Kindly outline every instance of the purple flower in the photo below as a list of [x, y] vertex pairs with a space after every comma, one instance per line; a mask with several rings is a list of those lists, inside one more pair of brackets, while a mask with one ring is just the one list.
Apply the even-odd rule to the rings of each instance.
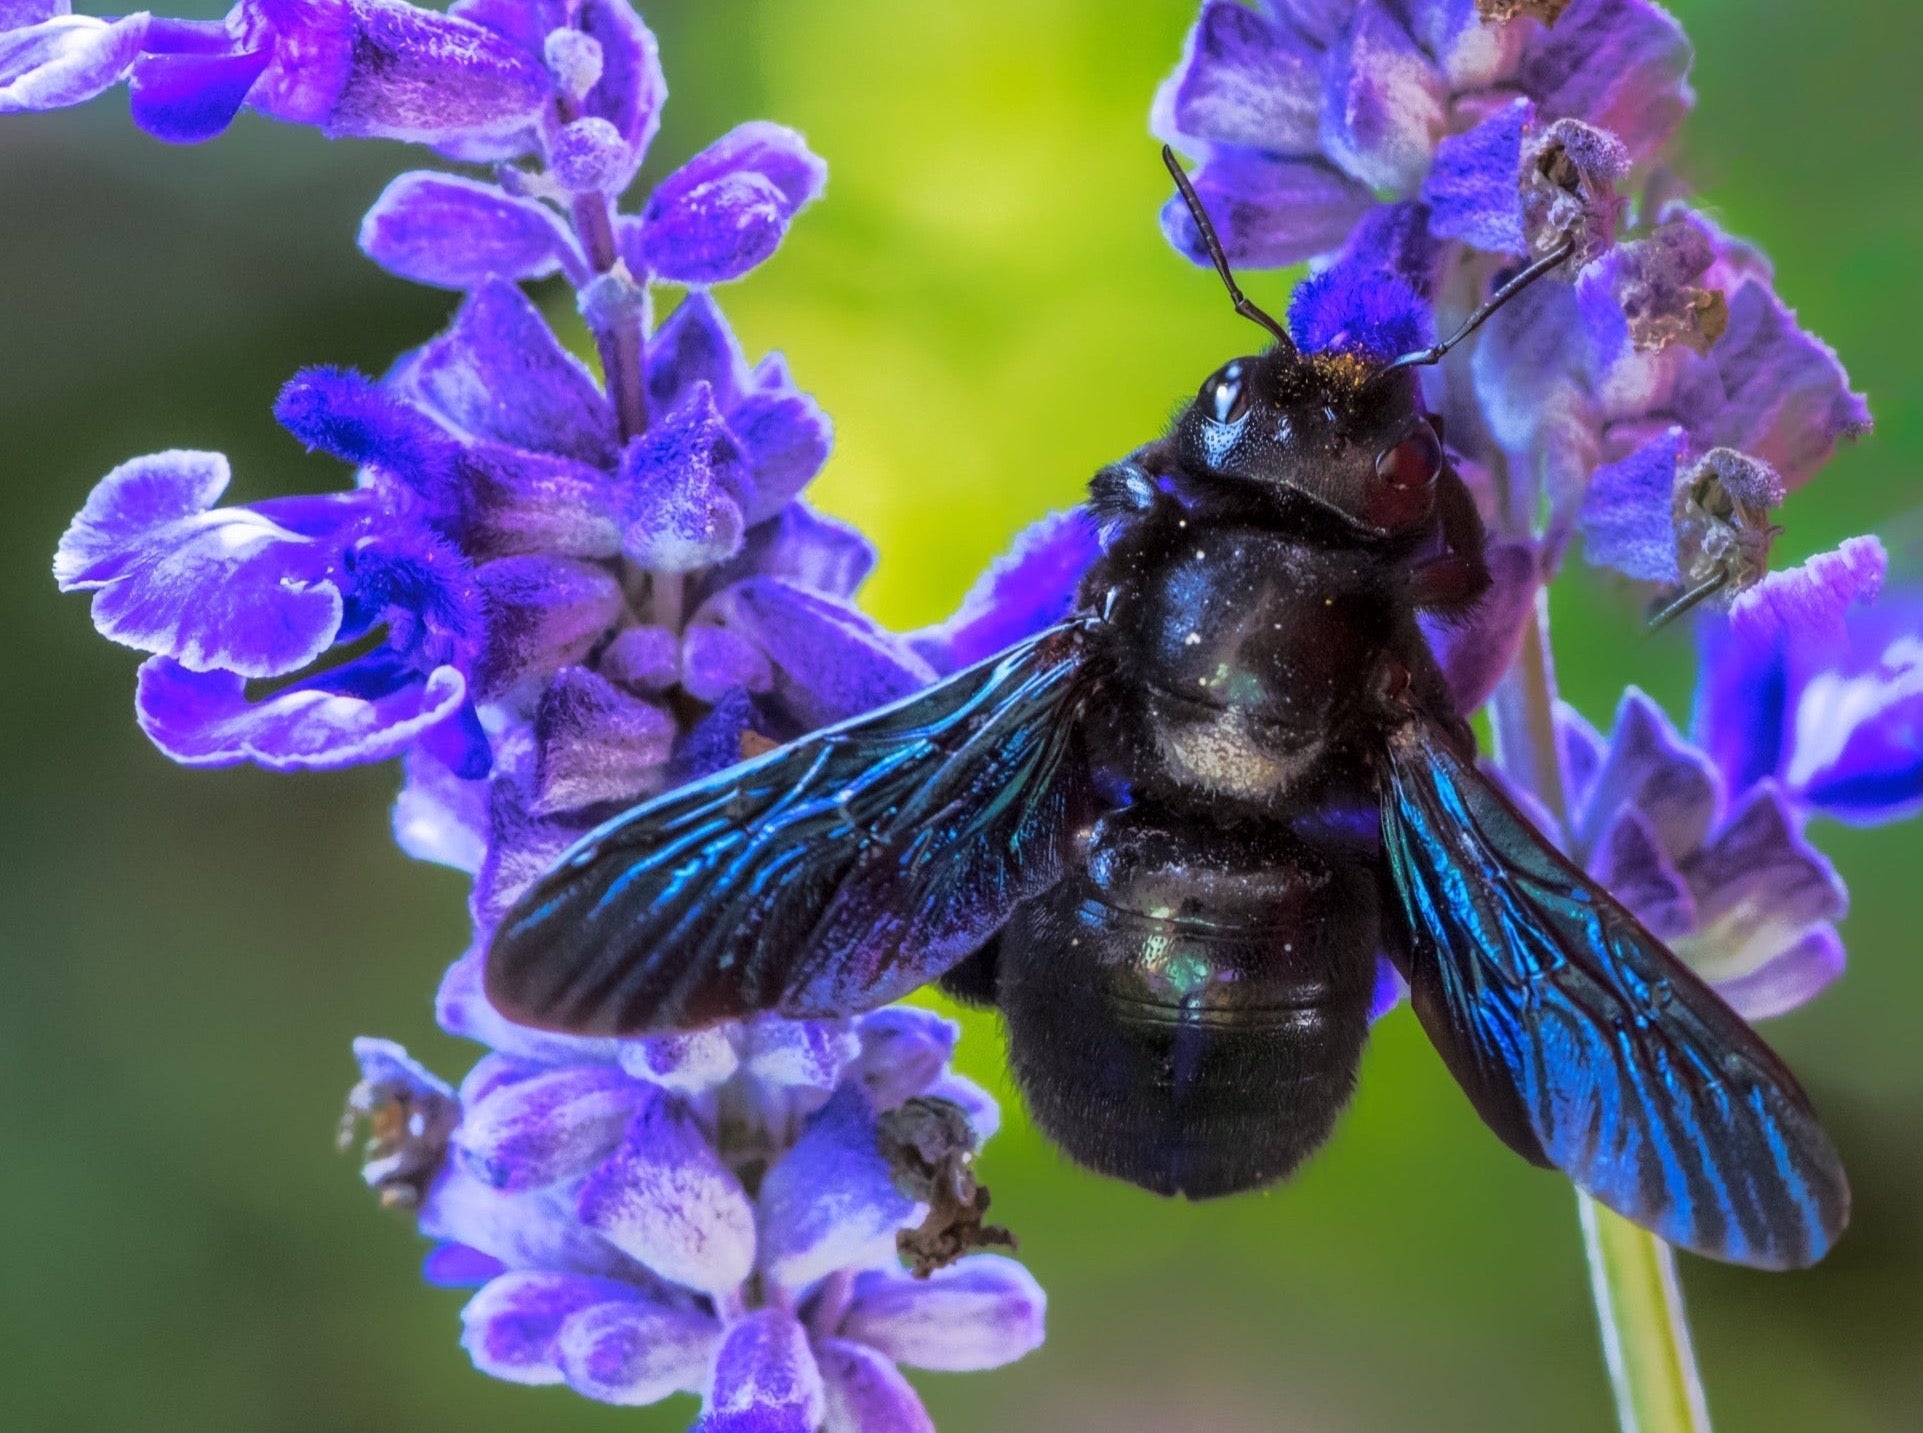
[[1777, 1015], [1808, 1001], [1841, 974], [1845, 952], [1834, 924], [1847, 913], [1847, 892], [1832, 866], [1803, 834], [1804, 814], [1792, 793], [1771, 776], [1748, 778], [1719, 765], [1703, 747], [1684, 740], [1650, 699], [1632, 688], [1625, 694], [1607, 741], [1566, 706], [1559, 715], [1570, 794], [1571, 852], [1746, 1018]]
[[[1273, 0], [1253, 10], [1230, 0], [1208, 0], [1188, 38], [1184, 58], [1157, 96], [1152, 123], [1155, 134], [1202, 160], [1194, 180], [1236, 264], [1274, 268], [1335, 251], [1380, 195], [1428, 202], [1436, 234], [1496, 252], [1544, 251], [1544, 235], [1603, 222], [1615, 203], [1610, 186], [1630, 164], [1655, 154], [1691, 105], [1688, 42], [1670, 16], [1644, 0], [1577, 0], [1547, 26], [1534, 20], [1484, 21], [1474, 0], [1433, 0], [1399, 7], [1380, 0]], [[1195, 262], [1207, 262], [1195, 230], [1178, 200], [1163, 209], [1164, 231]]]
[[[924, 1012], [885, 1009], [851, 1022], [754, 1024], [648, 1041], [587, 1040], [513, 1027], [485, 1002], [476, 963], [499, 910], [564, 847], [608, 811], [924, 685], [975, 632], [1025, 632], [1054, 618], [1018, 592], [979, 597], [947, 642], [905, 640], [878, 627], [851, 600], [875, 560], [864, 538], [799, 501], [831, 446], [829, 421], [776, 355], [751, 364], [704, 286], [738, 278], [767, 257], [824, 181], [824, 167], [790, 129], [743, 124], [670, 176], [630, 214], [617, 207], [657, 127], [665, 91], [653, 38], [624, 0], [587, 0], [564, 15], [510, 0], [466, 0], [444, 15], [382, 0], [247, 0], [221, 24], [84, 20], [17, 6], [0, 41], [8, 108], [74, 103], [129, 75], [137, 121], [165, 139], [209, 138], [244, 104], [337, 135], [419, 139], [458, 159], [494, 161], [494, 180], [419, 170], [395, 179], [362, 223], [362, 248], [397, 275], [464, 291], [450, 326], [377, 378], [326, 368], [296, 375], [274, 410], [292, 436], [355, 470], [350, 490], [224, 506], [231, 474], [220, 454], [171, 451], [127, 462], [102, 480], [60, 543], [54, 570], [62, 589], [90, 592], [99, 631], [150, 654], [137, 682], [140, 725], [178, 762], [298, 770], [404, 758], [393, 829], [404, 851], [472, 874], [475, 949], [449, 969], [436, 1006], [444, 1029], [490, 1046], [455, 1093], [387, 1042], [365, 1041], [350, 1113], [372, 1126], [366, 1180], [440, 1242], [425, 1270], [432, 1282], [480, 1286], [464, 1315], [467, 1348], [483, 1372], [626, 1405], [700, 1393], [703, 1428], [929, 1426], [897, 1365], [983, 1369], [1020, 1356], [1041, 1340], [1042, 1292], [1016, 1263], [966, 1250], [1004, 1243], [967, 1168], [998, 1120], [993, 1100], [946, 1068], [955, 1028]], [[566, 350], [516, 280], [566, 277], [599, 347], [599, 376]], [[649, 284], [693, 286], [656, 328]]]
[[[366, 1178], [400, 1203], [417, 1202], [422, 1230], [441, 1241], [429, 1264], [437, 1281], [479, 1285], [463, 1314], [464, 1342], [479, 1369], [512, 1382], [564, 1384], [597, 1401], [642, 1405], [685, 1391], [704, 1399], [698, 1429], [864, 1427], [861, 1409], [889, 1410], [894, 1428], [930, 1426], [897, 1364], [956, 1371], [994, 1367], [1022, 1356], [1041, 1342], [1045, 1297], [1013, 1260], [978, 1252], [914, 1278], [898, 1264], [897, 1245], [931, 1222], [930, 1187], [916, 1182], [935, 1127], [951, 1141], [938, 1155], [962, 1170], [994, 1126], [993, 1101], [946, 1068], [956, 1027], [929, 1012], [894, 1007], [846, 1023], [760, 1021], [684, 1036], [625, 1041], [512, 1043], [478, 1063], [457, 1095], [385, 1041], [357, 1043], [364, 1074], [352, 1107], [375, 1127]], [[997, 1231], [956, 1225], [987, 1243]]]

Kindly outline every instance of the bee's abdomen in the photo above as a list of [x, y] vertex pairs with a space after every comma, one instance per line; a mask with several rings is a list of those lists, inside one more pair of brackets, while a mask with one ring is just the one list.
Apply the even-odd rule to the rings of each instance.
[[1326, 1138], [1350, 1095], [1366, 1034], [1375, 932], [1373, 883], [1361, 870], [1331, 865], [1278, 827], [1227, 834], [1146, 812], [1140, 805], [1099, 822], [1087, 843], [1084, 868], [1049, 894], [1023, 907], [1002, 937], [998, 999], [1009, 1026], [1012, 1067], [1038, 1124], [1077, 1162], [1161, 1193], [1207, 1198], [1265, 1185], [1285, 1177]]

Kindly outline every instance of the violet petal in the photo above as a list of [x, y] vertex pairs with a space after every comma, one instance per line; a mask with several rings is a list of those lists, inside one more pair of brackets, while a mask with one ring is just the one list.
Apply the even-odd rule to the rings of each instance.
[[453, 1143], [469, 1169], [489, 1185], [511, 1192], [538, 1188], [580, 1177], [614, 1150], [642, 1095], [641, 1087], [616, 1067], [588, 1065], [564, 1067], [513, 1083], [466, 1107]]
[[926, 1215], [926, 1207], [901, 1192], [879, 1147], [875, 1116], [861, 1087], [845, 1084], [807, 1123], [798, 1141], [769, 1169], [760, 1191], [761, 1265], [764, 1274], [791, 1290], [799, 1290], [836, 1269], [869, 1267], [894, 1261], [897, 1231], [917, 1225]]
[[136, 713], [142, 729], [167, 756], [184, 765], [217, 767], [251, 762], [273, 770], [325, 770], [386, 760], [400, 754], [429, 728], [456, 714], [467, 700], [467, 684], [458, 669], [438, 666], [420, 682], [371, 699], [305, 685], [289, 688], [255, 703], [247, 700], [244, 678], [230, 671], [194, 672], [166, 657], [157, 655], [142, 665], [137, 685]]
[[452, 326], [409, 359], [395, 376], [403, 392], [417, 398], [458, 432], [523, 448], [554, 453], [597, 467], [612, 468], [615, 458], [615, 423], [611, 408], [585, 367], [562, 347], [530, 300], [510, 282], [495, 277], [478, 284], [462, 306]]
[[601, 1402], [627, 1406], [649, 1405], [678, 1391], [697, 1391], [704, 1385], [723, 1331], [710, 1315], [648, 1301], [606, 1302], [576, 1311], [565, 1320], [552, 1347], [567, 1384], [574, 1392]]
[[732, 1324], [717, 1355], [712, 1383], [704, 1400], [703, 1412], [690, 1433], [816, 1433], [824, 1416], [825, 1404], [821, 1378], [804, 1329], [791, 1313], [775, 1308], [757, 1310]]
[[473, 1297], [462, 1311], [463, 1343], [479, 1371], [507, 1381], [537, 1385], [563, 1382], [555, 1344], [563, 1324], [574, 1314], [598, 1304], [636, 1302], [635, 1291], [617, 1282], [564, 1273], [513, 1271], [492, 1280]]
[[819, 1339], [813, 1345], [823, 1382], [826, 1399], [823, 1433], [937, 1433], [933, 1423], [912, 1386], [889, 1359], [877, 1351], [842, 1339]]
[[512, 281], [540, 278], [559, 270], [573, 243], [559, 217], [544, 204], [507, 195], [498, 186], [457, 175], [416, 171], [395, 177], [365, 215], [358, 235], [362, 252], [393, 274], [420, 283], [465, 291], [493, 276]]
[[985, 659], [1071, 615], [1083, 575], [1099, 553], [1096, 532], [1083, 508], [1047, 515], [1019, 533], [1008, 551], [994, 559], [964, 598], [954, 615], [939, 625], [917, 632], [910, 640], [915, 651], [941, 673], [950, 673]]

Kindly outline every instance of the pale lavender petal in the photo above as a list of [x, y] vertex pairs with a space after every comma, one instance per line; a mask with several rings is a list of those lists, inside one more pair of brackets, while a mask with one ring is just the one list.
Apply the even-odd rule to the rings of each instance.
[[874, 1109], [885, 1111], [924, 1091], [945, 1069], [961, 1030], [957, 1023], [934, 1012], [911, 1006], [891, 1006], [862, 1015], [856, 1025], [861, 1050], [850, 1072], [866, 1093]]
[[615, 423], [611, 407], [585, 367], [559, 344], [539, 311], [519, 289], [504, 279], [492, 279], [479, 284], [465, 301], [451, 328], [406, 361], [394, 379], [404, 394], [417, 399], [457, 432], [522, 448], [554, 453], [597, 467], [612, 468], [616, 456]]
[[743, 1031], [742, 1058], [746, 1071], [763, 1082], [787, 1089], [826, 1092], [834, 1088], [844, 1067], [859, 1052], [859, 1040], [853, 1029], [844, 1021], [792, 1021], [768, 1016], [749, 1023]]
[[877, 556], [871, 542], [853, 525], [819, 513], [803, 502], [790, 502], [774, 517], [749, 528], [741, 553], [708, 576], [714, 591], [750, 576], [782, 578], [828, 597], [851, 598], [872, 570]]
[[623, 1069], [636, 1078], [646, 1080], [683, 1095], [701, 1094], [718, 1086], [736, 1073], [740, 1063], [737, 1049], [739, 1026], [726, 1025], [686, 1034], [661, 1035], [621, 1041], [618, 1059]]
[[1806, 932], [1789, 947], [1750, 974], [1717, 982], [1717, 993], [1749, 1022], [1787, 1013], [1809, 1002], [1841, 977], [1846, 965], [1846, 952], [1840, 936], [1832, 926], [1822, 925]]
[[1445, 129], [1446, 86], [1441, 75], [1383, 0], [1361, 0], [1351, 21], [1332, 49], [1324, 73], [1321, 130], [1323, 149], [1349, 174], [1372, 188], [1406, 194], [1415, 192], [1427, 168], [1435, 142]]
[[576, 1393], [606, 1403], [629, 1406], [649, 1405], [676, 1392], [702, 1389], [723, 1334], [720, 1324], [707, 1314], [647, 1301], [606, 1302], [574, 1312], [564, 1322], [551, 1349], [567, 1383]]
[[454, 1144], [469, 1169], [489, 1185], [508, 1191], [529, 1190], [580, 1177], [614, 1150], [645, 1091], [616, 1067], [590, 1065], [561, 1068], [495, 1089], [486, 1098], [466, 1108]]
[[1871, 535], [1846, 539], [1837, 549], [1816, 555], [1795, 568], [1771, 573], [1736, 598], [1729, 612], [1729, 639], [1765, 647], [1784, 641], [1835, 641], [1840, 645], [1846, 640], [1845, 615], [1854, 603], [1872, 601], [1880, 591], [1887, 568], [1887, 555], [1880, 541]]
[[[1240, 268], [1284, 268], [1339, 249], [1350, 230], [1374, 201], [1373, 191], [1318, 158], [1280, 158], [1260, 151], [1215, 148], [1191, 177], [1232, 264]], [[1167, 200], [1161, 212], [1161, 229], [1171, 244], [1193, 262], [1206, 267], [1210, 260], [1191, 215], [1179, 195]]]
[[410, 857], [452, 867], [472, 875], [479, 870], [485, 850], [487, 782], [460, 778], [443, 762], [412, 747], [403, 756], [404, 783], [392, 810], [392, 826], [396, 844]]
[[[169, 657], [194, 672], [222, 670], [248, 677], [269, 677], [293, 672], [310, 663], [334, 642], [343, 617], [340, 537], [306, 537], [249, 508], [212, 508], [230, 478], [226, 460], [220, 454], [173, 451], [131, 460], [103, 477], [60, 542], [54, 569], [62, 590], [97, 590], [93, 610], [96, 628], [112, 640]], [[338, 507], [342, 528], [362, 509], [346, 501]]]
[[1037, 1348], [1043, 1340], [1046, 1296], [1028, 1271], [1010, 1258], [978, 1253], [937, 1271], [923, 1281], [896, 1270], [864, 1273], [857, 1279], [854, 1301], [839, 1331], [842, 1337], [872, 1346], [900, 1364], [940, 1371], [975, 1371], [1002, 1366]]
[[113, 21], [61, 13], [19, 27], [0, 30], [0, 114], [49, 110], [85, 103], [119, 81], [142, 49], [150, 18], [143, 12]]
[[142, 666], [137, 683], [136, 712], [141, 727], [165, 754], [184, 765], [218, 767], [250, 762], [275, 770], [322, 770], [386, 760], [400, 754], [428, 730], [458, 713], [467, 701], [467, 684], [458, 669], [446, 666], [434, 669], [421, 681], [373, 699], [301, 684], [254, 703], [247, 698], [245, 678], [229, 671], [193, 672], [166, 657], [153, 657]]
[[1717, 984], [1749, 978], [1772, 965], [1796, 948], [1811, 929], [1838, 921], [1848, 912], [1848, 893], [1828, 860], [1807, 841], [1782, 792], [1770, 782], [1759, 785], [1708, 848], [1682, 868], [1698, 901], [1701, 928], [1689, 937], [1675, 942], [1675, 950], [1701, 976]]
[[798, 1290], [839, 1268], [866, 1268], [894, 1261], [897, 1231], [920, 1224], [928, 1209], [902, 1192], [880, 1150], [876, 1117], [860, 1087], [846, 1084], [810, 1118], [797, 1143], [770, 1168], [760, 1191], [761, 1270], [787, 1289]]
[[358, 238], [362, 252], [392, 273], [419, 283], [465, 290], [493, 277], [511, 280], [539, 279], [558, 270], [571, 253], [572, 241], [558, 215], [545, 204], [508, 195], [495, 185], [456, 175], [414, 170], [394, 178], [364, 217]]
[[871, 1348], [841, 1339], [817, 1339], [813, 1348], [824, 1383], [826, 1410], [822, 1433], [936, 1433], [935, 1427], [916, 1393], [891, 1360]]
[[716, 1358], [713, 1380], [692, 1433], [816, 1433], [824, 1417], [825, 1403], [821, 1378], [805, 1331], [791, 1313], [771, 1307], [751, 1313], [731, 1326]]
[[733, 689], [761, 693], [774, 689], [773, 667], [763, 650], [748, 638], [729, 629], [705, 622], [690, 625], [682, 640], [681, 681], [686, 691], [700, 701], [715, 702]]
[[479, 1371], [507, 1381], [537, 1385], [563, 1382], [555, 1341], [568, 1317], [599, 1304], [637, 1302], [635, 1291], [617, 1282], [563, 1273], [516, 1271], [501, 1275], [482, 1288], [462, 1310], [463, 1343]]
[[584, 1183], [578, 1203], [582, 1222], [671, 1282], [718, 1296], [734, 1291], [754, 1267], [756, 1241], [754, 1209], [736, 1176], [726, 1167], [681, 1103], [665, 1091], [653, 1091], [633, 1118], [618, 1150]]
[[665, 708], [626, 693], [600, 675], [583, 667], [567, 667], [557, 674], [539, 699], [535, 720], [537, 758], [532, 810], [541, 815], [613, 801], [632, 802], [660, 787], [677, 732], [676, 721]]
[[1712, 762], [1678, 734], [1661, 708], [1633, 685], [1625, 691], [1617, 710], [1608, 752], [1596, 777], [1576, 835], [1580, 846], [1592, 850], [1620, 809], [1635, 809], [1647, 820], [1661, 846], [1674, 859], [1683, 859], [1700, 847], [1721, 803], [1721, 784]]
[[557, 1188], [513, 1193], [493, 1188], [453, 1161], [429, 1190], [419, 1212], [419, 1231], [427, 1237], [455, 1241], [477, 1250], [513, 1269], [534, 1269], [620, 1279], [634, 1289], [653, 1285], [652, 1277], [642, 1267], [580, 1223], [565, 1192]]
[[1096, 530], [1084, 509], [1076, 508], [1046, 516], [1020, 532], [1008, 552], [996, 558], [968, 592], [955, 614], [939, 625], [917, 632], [911, 640], [915, 651], [940, 672], [950, 673], [996, 654], [1072, 614], [1082, 577], [1099, 552]]
[[1284, 154], [1311, 154], [1317, 146], [1321, 90], [1321, 54], [1295, 30], [1229, 0], [1209, 0], [1186, 38], [1183, 59], [1157, 96], [1152, 127], [1157, 136], [1172, 142], [1198, 140], [1211, 144], [1225, 143]]

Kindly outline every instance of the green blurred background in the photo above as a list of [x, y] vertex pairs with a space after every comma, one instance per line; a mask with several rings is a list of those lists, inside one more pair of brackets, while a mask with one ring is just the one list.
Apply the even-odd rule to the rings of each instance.
[[[128, 455], [176, 445], [228, 451], [242, 500], [343, 482], [271, 425], [270, 399], [297, 366], [322, 360], [377, 369], [442, 323], [454, 300], [380, 275], [351, 246], [359, 214], [410, 154], [245, 120], [217, 145], [170, 150], [133, 134], [119, 102], [0, 125], [0, 589], [8, 636], [0, 833], [0, 1426], [29, 1430], [680, 1429], [693, 1405], [625, 1412], [476, 1376], [456, 1343], [458, 1294], [421, 1285], [411, 1228], [379, 1213], [330, 1142], [356, 1032], [390, 1034], [454, 1074], [473, 1053], [434, 1031], [429, 994], [466, 933], [459, 879], [400, 857], [385, 835], [393, 770], [305, 778], [176, 771], [149, 748], [129, 719], [133, 656], [93, 636], [83, 601], [54, 594], [47, 563], [62, 526], [99, 474]], [[894, 624], [938, 618], [1020, 524], [1075, 499], [1087, 473], [1150, 436], [1205, 371], [1250, 340], [1211, 280], [1172, 259], [1153, 221], [1167, 186], [1144, 128], [1151, 91], [1176, 58], [1192, 0], [981, 0], [962, 6], [868, 0], [656, 2], [673, 101], [649, 172], [659, 173], [741, 118], [794, 123], [832, 163], [832, 187], [771, 264], [722, 299], [754, 353], [778, 344], [839, 423], [838, 451], [816, 495], [872, 532], [883, 556], [867, 600]], [[1356, 1105], [1327, 1152], [1289, 1189], [1223, 1204], [1181, 1207], [1071, 1169], [1012, 1114], [982, 1167], [1052, 1302], [1046, 1348], [1009, 1371], [919, 1379], [944, 1430], [1607, 1430], [1612, 1423], [1567, 1184], [1519, 1164], [1479, 1127], [1404, 1010], [1379, 1027]], [[1689, 0], [1702, 101], [1681, 158], [1726, 223], [1768, 245], [1787, 298], [1844, 353], [1882, 425], [1790, 505], [1792, 556], [1869, 528], [1902, 533], [1922, 468], [1923, 205], [1914, 154], [1923, 126], [1923, 12], [1905, 1]], [[1849, 978], [1772, 1032], [1834, 1125], [1859, 1191], [1853, 1231], [1819, 1271], [1771, 1277], [1689, 1261], [1684, 1271], [1712, 1405], [1725, 1431], [1923, 1429], [1923, 1054], [1916, 878], [1923, 831], [1819, 832], [1855, 890]], [[1565, 692], [1599, 719], [1633, 678], [1680, 710], [1689, 686], [1686, 643], [1638, 640], [1626, 596], [1578, 577], [1557, 610]], [[993, 1023], [971, 1022], [962, 1064], [1005, 1094]], [[1274, 307], [1284, 283], [1258, 274], [1252, 287]]]

